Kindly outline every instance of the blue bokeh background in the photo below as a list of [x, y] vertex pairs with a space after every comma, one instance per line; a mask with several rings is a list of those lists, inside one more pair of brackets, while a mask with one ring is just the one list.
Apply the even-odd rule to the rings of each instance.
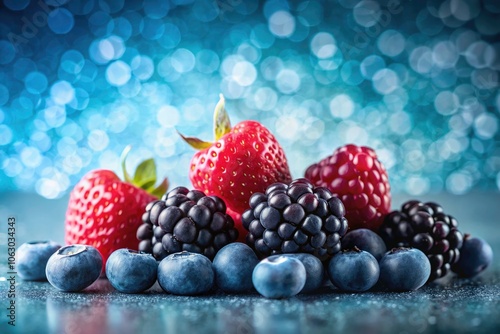
[[155, 156], [160, 174], [168, 176], [173, 186], [188, 184], [188, 165], [194, 151], [181, 140], [175, 130], [207, 140], [212, 138], [212, 113], [220, 92], [224, 94], [233, 124], [246, 119], [258, 119], [274, 133], [284, 148], [294, 177], [301, 177], [308, 165], [332, 153], [336, 147], [349, 143], [372, 146], [388, 170], [393, 192], [420, 195], [432, 192], [468, 193], [474, 190], [498, 190], [500, 186], [499, 78], [500, 64], [500, 1], [459, 0], [431, 1], [390, 0], [386, 1], [356, 0], [319, 1], [167, 0], [0, 0], [0, 191], [35, 192], [48, 199], [64, 197], [85, 172], [98, 167], [119, 171], [119, 155], [127, 144], [134, 145], [127, 164], [131, 170], [144, 158]]

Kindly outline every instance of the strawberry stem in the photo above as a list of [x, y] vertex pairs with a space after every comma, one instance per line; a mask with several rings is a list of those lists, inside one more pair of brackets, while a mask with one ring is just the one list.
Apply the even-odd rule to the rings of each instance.
[[157, 179], [157, 174], [155, 161], [151, 158], [144, 161], [139, 164], [135, 170], [133, 179], [127, 171], [126, 166], [126, 159], [128, 155], [131, 150], [131, 146], [129, 144], [122, 153], [121, 158], [121, 165], [123, 172], [125, 181], [139, 188], [144, 190], [150, 194], [158, 198], [162, 196], [167, 190], [169, 185], [168, 179], [164, 178], [160, 184], [156, 188], [155, 186]]

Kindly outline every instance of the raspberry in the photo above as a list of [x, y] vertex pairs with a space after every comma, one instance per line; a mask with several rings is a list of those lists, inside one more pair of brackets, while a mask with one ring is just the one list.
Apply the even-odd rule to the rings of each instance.
[[430, 281], [443, 277], [450, 271], [450, 265], [457, 263], [460, 257], [460, 252], [463, 242], [463, 235], [458, 229], [458, 223], [456, 219], [451, 216], [444, 213], [441, 206], [432, 202], [424, 203], [415, 200], [411, 200], [402, 205], [401, 211], [394, 211], [387, 215], [380, 229], [380, 234], [386, 243], [388, 249], [395, 247], [412, 247], [417, 248], [426, 254], [429, 259], [431, 266], [431, 274], [429, 280]]
[[230, 215], [226, 214], [226, 205], [223, 200], [216, 196], [207, 196], [199, 190], [190, 190], [184, 187], [178, 187], [165, 194], [160, 200], [149, 203], [142, 217], [143, 223], [137, 230], [137, 238], [142, 241], [139, 244], [139, 250], [148, 253], [152, 253], [157, 260], [161, 260], [170, 254], [185, 251], [202, 254], [212, 260], [218, 250], [237, 239], [238, 233], [234, 226], [234, 222]]
[[390, 188], [387, 173], [374, 151], [367, 147], [359, 147], [351, 144], [337, 149], [332, 155], [308, 167], [304, 175], [316, 186], [325, 187], [331, 191], [333, 195], [339, 197], [345, 206], [347, 219], [351, 229], [366, 228], [376, 231], [383, 221], [384, 216], [389, 212], [391, 203]]
[[348, 228], [347, 220], [344, 216], [345, 210], [341, 200], [333, 196], [326, 188], [315, 187], [306, 179], [297, 179], [288, 185], [283, 183], [274, 183], [267, 188], [265, 193], [254, 193], [249, 200], [250, 208], [243, 213], [242, 218], [243, 226], [249, 231], [245, 241], [262, 257], [284, 253], [310, 253], [321, 259], [326, 259], [339, 252], [341, 248], [340, 240], [345, 234]]

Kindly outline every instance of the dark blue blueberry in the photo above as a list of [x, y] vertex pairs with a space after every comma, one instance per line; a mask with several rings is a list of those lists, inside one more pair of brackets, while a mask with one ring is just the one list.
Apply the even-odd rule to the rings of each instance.
[[321, 229], [322, 225], [322, 219], [316, 215], [310, 214], [305, 219], [302, 225], [302, 229], [306, 231], [308, 233], [312, 235], [314, 235], [318, 233]]
[[461, 249], [460, 250], [460, 256], [458, 261], [452, 268], [459, 276], [466, 277], [472, 277], [477, 275], [483, 271], [492, 263], [493, 257], [493, 252], [491, 246], [484, 240], [480, 238], [466, 236]]
[[197, 295], [209, 292], [212, 288], [214, 284], [214, 272], [212, 266], [212, 262], [206, 256], [196, 253], [182, 252], [169, 255], [161, 261], [158, 267], [158, 282], [162, 289], [169, 293], [180, 295]]
[[227, 245], [218, 251], [213, 261], [213, 267], [215, 274], [215, 284], [222, 290], [226, 292], [235, 293], [247, 292], [253, 289], [252, 278], [252, 274], [255, 267], [259, 261], [257, 256], [251, 248], [245, 244], [236, 242]]
[[331, 197], [327, 202], [329, 207], [330, 212], [338, 218], [341, 219], [345, 214], [345, 208], [342, 202], [339, 198], [335, 197]]
[[[293, 254], [283, 254], [282, 256], [292, 257], [301, 261], [305, 268], [306, 272], [306, 281], [301, 293], [309, 293], [314, 291], [321, 287], [324, 281], [324, 268], [322, 262], [315, 256], [311, 254], [305, 253], [297, 253]], [[273, 258], [281, 255], [270, 256], [269, 258]]]
[[409, 291], [418, 289], [426, 283], [430, 276], [431, 272], [431, 265], [426, 255], [418, 249], [414, 248], [395, 248], [385, 254], [380, 263], [380, 282], [389, 289], [395, 291]]
[[51, 241], [35, 241], [22, 244], [16, 251], [16, 257], [17, 273], [23, 280], [38, 281], [42, 281], [47, 280], [45, 269], [49, 258], [61, 247], [58, 243]]
[[259, 204], [267, 201], [267, 196], [264, 194], [258, 192], [253, 194], [252, 195], [249, 200], [249, 204], [251, 209], [255, 209], [257, 206]]
[[286, 207], [291, 204], [291, 202], [290, 198], [287, 194], [283, 193], [279, 193], [269, 198], [268, 202], [270, 206], [271, 206], [279, 210], [283, 210]]
[[273, 207], [265, 207], [261, 212], [260, 217], [260, 221], [263, 227], [267, 229], [276, 229], [279, 224], [280, 224], [281, 220], [281, 215], [279, 211]]
[[377, 282], [379, 278], [380, 272], [379, 266], [377, 260], [369, 252], [358, 250], [351, 250], [343, 252], [337, 253], [330, 261], [327, 268], [328, 274], [333, 284], [343, 291], [361, 292], [366, 291], [373, 287]]
[[306, 282], [307, 275], [306, 270], [302, 262], [295, 258], [284, 256], [275, 256], [277, 257], [267, 258], [258, 263], [255, 268], [252, 275], [252, 279], [255, 289], [262, 295], [267, 298], [287, 298], [297, 295], [303, 288]]
[[71, 245], [60, 248], [48, 260], [46, 268], [46, 275], [50, 284], [61, 291], [72, 292], [80, 291], [88, 287], [99, 278], [103, 265], [102, 257], [98, 250], [92, 246], [82, 245]]
[[143, 253], [127, 249], [118, 249], [110, 255], [106, 263], [106, 276], [113, 287], [117, 290], [124, 293], [139, 293], [151, 288], [156, 281], [157, 277], [157, 270], [158, 264], [156, 260], [151, 254]]
[[368, 229], [357, 229], [349, 232], [343, 237], [341, 241], [342, 249], [352, 249], [355, 247], [368, 252], [374, 256], [378, 261], [382, 258], [387, 251], [386, 245], [380, 236], [374, 232]]
[[300, 204], [294, 203], [289, 205], [284, 209], [283, 214], [283, 218], [284, 220], [293, 224], [297, 225], [302, 221], [305, 216], [305, 212], [303, 208]]
[[[188, 214], [188, 215], [195, 224], [200, 228], [201, 228], [205, 227], [211, 223], [212, 217], [212, 211], [207, 206], [203, 205], [194, 205], [190, 210]], [[203, 197], [206, 198], [208, 197]]]
[[161, 212], [158, 219], [159, 226], [166, 232], [168, 233], [172, 233], [173, 229], [179, 220], [183, 218], [185, 215], [183, 211], [180, 208], [172, 206], [174, 207], [169, 207]]

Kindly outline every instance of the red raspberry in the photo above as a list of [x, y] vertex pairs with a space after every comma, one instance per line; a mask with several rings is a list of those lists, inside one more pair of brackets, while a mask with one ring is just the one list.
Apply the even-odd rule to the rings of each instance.
[[332, 155], [307, 168], [305, 175], [315, 186], [322, 186], [327, 188], [335, 195], [341, 199], [346, 209], [346, 215], [350, 229], [367, 228], [376, 231], [383, 221], [385, 215], [389, 212], [391, 202], [390, 187], [386, 170], [378, 159], [373, 149], [349, 144], [336, 150]]

